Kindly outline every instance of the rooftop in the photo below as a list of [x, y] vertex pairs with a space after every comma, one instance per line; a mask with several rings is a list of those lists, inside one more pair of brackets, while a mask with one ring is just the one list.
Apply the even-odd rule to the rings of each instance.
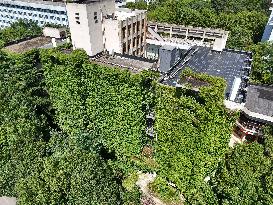
[[28, 51], [35, 48], [39, 48], [44, 47], [51, 44], [51, 38], [43, 37], [37, 37], [32, 39], [23, 41], [15, 44], [9, 45], [11, 46], [6, 46], [5, 49], [11, 52], [19, 53]]
[[134, 10], [126, 8], [117, 8], [115, 12], [115, 15], [118, 20], [126, 20], [126, 19], [131, 17], [136, 16], [143, 13], [143, 14], [147, 12], [144, 10]]
[[[173, 86], [176, 86], [180, 78], [180, 75], [183, 70], [188, 67], [192, 69], [194, 72], [203, 73], [218, 77], [221, 77], [225, 79], [227, 83], [226, 95], [230, 95], [235, 78], [243, 78], [244, 76], [248, 76], [248, 71], [245, 69], [249, 67], [249, 62], [246, 60], [250, 58], [250, 53], [240, 51], [230, 50], [225, 50], [221, 52], [214, 51], [210, 48], [206, 47], [201, 47], [195, 46], [191, 50], [174, 69], [169, 75], [165, 77], [163, 83]], [[241, 81], [245, 84], [247, 82]]]
[[0, 205], [16, 205], [16, 198], [14, 197], [8, 197], [2, 196], [4, 197], [0, 197]]
[[149, 60], [142, 58], [133, 56], [125, 55], [118, 55], [118, 54], [114, 56], [102, 55], [100, 55], [93, 58], [91, 58], [91, 60], [96, 62], [97, 63], [104, 65], [110, 66], [117, 67], [128, 70], [133, 73], [137, 73], [142, 71], [143, 70], [151, 70], [155, 69], [156, 63], [155, 61]]
[[251, 118], [262, 121], [269, 122], [273, 123], [273, 88], [272, 86], [258, 85], [250, 85], [248, 88], [247, 96], [246, 101], [245, 108], [244, 106], [243, 112]]

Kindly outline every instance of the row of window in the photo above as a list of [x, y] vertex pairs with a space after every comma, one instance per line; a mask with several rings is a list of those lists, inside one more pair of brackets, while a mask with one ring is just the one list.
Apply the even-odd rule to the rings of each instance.
[[[6, 16], [11, 16], [11, 14], [18, 15], [23, 15], [27, 16], [26, 15], [30, 16], [43, 18], [44, 16], [47, 20], [48, 19], [48, 15], [46, 14], [38, 14], [31, 12], [20, 12], [15, 11], [11, 12], [7, 12], [8, 14]], [[51, 19], [55, 18], [53, 17], [55, 16], [50, 16]], [[4, 14], [0, 14], [2, 17], [6, 15], [4, 15]], [[60, 18], [61, 17], [57, 17], [59, 21]], [[1, 13], [1, 9], [0, 8], [0, 13]], [[63, 18], [61, 19], [65, 19], [67, 18]]]
[[[66, 18], [62, 18], [53, 16], [48, 17], [47, 15], [43, 16], [40, 16], [39, 14], [39, 18], [42, 18], [47, 20], [48, 19], [60, 21], [64, 21], [64, 22], [68, 20]], [[14, 18], [18, 19], [19, 18], [11, 15], [6, 15], [0, 14], [0, 17], [8, 19], [16, 19]], [[32, 19], [36, 17], [38, 17], [38, 15], [33, 14], [35, 15], [30, 16], [32, 15], [27, 15], [29, 16], [28, 19]]]
[[[77, 24], [80, 24], [80, 17], [79, 13], [75, 13], [75, 20]], [[98, 13], [96, 12], [94, 12], [94, 22], [96, 23], [100, 22], [98, 20]]]
[[0, 3], [0, 6], [8, 8], [12, 8], [25, 10], [36, 11], [46, 12], [47, 13], [62, 14], [66, 15], [66, 12], [64, 11], [51, 10], [51, 9], [36, 8], [27, 6], [23, 6], [10, 4], [6, 4]]

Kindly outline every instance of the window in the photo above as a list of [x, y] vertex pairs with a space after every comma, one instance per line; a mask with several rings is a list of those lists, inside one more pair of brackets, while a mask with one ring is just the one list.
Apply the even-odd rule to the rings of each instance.
[[123, 27], [122, 30], [122, 38], [124, 39], [126, 36], [126, 27]]
[[95, 23], [98, 23], [98, 16], [97, 12], [94, 12], [94, 17]]
[[75, 13], [75, 19], [77, 24], [80, 24], [80, 18], [79, 13]]

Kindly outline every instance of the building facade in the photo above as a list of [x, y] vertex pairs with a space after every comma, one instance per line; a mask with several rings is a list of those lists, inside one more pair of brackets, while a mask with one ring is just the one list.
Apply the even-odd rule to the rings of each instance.
[[273, 39], [273, 0], [271, 1], [271, 5], [269, 10], [271, 11], [271, 13], [269, 19], [266, 26], [265, 27], [264, 32], [262, 38], [261, 42], [262, 41], [272, 41]]
[[137, 10], [133, 11], [129, 9], [115, 9], [115, 2], [111, 0], [98, 0], [88, 1], [67, 3], [67, 11], [71, 36], [73, 48], [76, 49], [84, 49], [90, 57], [106, 51], [110, 54], [117, 53], [138, 56], [143, 56], [145, 48], [146, 36], [146, 11]]
[[35, 21], [40, 27], [48, 23], [53, 24], [64, 26], [68, 26], [68, 21], [66, 9], [64, 2], [60, 0], [58, 1], [54, 0], [50, 1], [34, 0], [0, 0], [0, 29], [7, 27], [14, 22], [18, 21], [19, 19], [30, 20]]
[[114, 16], [104, 16], [103, 22], [104, 36], [103, 34], [104, 40], [105, 50], [111, 53], [117, 53], [130, 55], [137, 56], [143, 56], [145, 51], [146, 43], [146, 11], [137, 10], [133, 11], [129, 9], [118, 9]]

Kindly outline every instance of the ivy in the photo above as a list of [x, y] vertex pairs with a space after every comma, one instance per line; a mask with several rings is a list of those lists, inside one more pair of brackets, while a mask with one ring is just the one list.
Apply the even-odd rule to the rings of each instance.
[[232, 127], [235, 121], [235, 117], [232, 113], [228, 113], [223, 106], [223, 93], [225, 86], [224, 80], [217, 78], [213, 78], [203, 74], [195, 74], [187, 70], [182, 74], [182, 78], [190, 75], [200, 79], [205, 80], [210, 83], [210, 86], [200, 88], [200, 93], [193, 95], [190, 89], [175, 88], [161, 85], [157, 85], [157, 92], [156, 117], [155, 126], [157, 134], [157, 141], [155, 141], [155, 148], [156, 152], [155, 156], [156, 160], [159, 165], [159, 175], [176, 185], [178, 189], [185, 197], [188, 202], [192, 203], [193, 198], [197, 196], [199, 188], [205, 186], [204, 181], [205, 177], [210, 176], [216, 168], [219, 161], [224, 154], [228, 149], [228, 143]]

